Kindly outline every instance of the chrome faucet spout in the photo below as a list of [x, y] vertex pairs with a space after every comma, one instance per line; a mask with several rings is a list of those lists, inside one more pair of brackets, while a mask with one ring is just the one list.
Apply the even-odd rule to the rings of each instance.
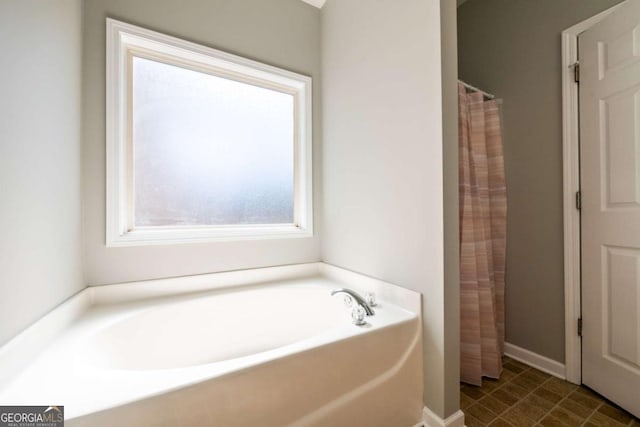
[[359, 304], [363, 307], [367, 316], [373, 316], [375, 313], [371, 306], [366, 302], [364, 298], [360, 296], [357, 292], [346, 288], [340, 288], [332, 291], [331, 294], [333, 296], [340, 293], [348, 295], [351, 297]]

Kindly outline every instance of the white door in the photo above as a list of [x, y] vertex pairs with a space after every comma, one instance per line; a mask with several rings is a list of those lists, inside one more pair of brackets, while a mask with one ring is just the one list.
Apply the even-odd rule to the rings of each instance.
[[583, 367], [582, 377], [583, 383], [634, 414], [640, 417], [640, 0], [629, 1], [579, 37], [580, 75], [580, 132], [582, 211], [582, 307], [583, 329], [582, 347]]

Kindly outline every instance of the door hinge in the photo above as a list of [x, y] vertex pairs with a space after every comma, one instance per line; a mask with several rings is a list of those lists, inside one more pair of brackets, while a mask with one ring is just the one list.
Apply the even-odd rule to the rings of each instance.
[[577, 191], [575, 195], [575, 199], [576, 207], [577, 210], [581, 210], [581, 191]]
[[575, 83], [579, 83], [580, 81], [580, 66], [579, 62], [577, 62], [573, 65], [574, 71], [574, 81]]
[[577, 332], [579, 337], [582, 337], [582, 328], [583, 330], [582, 322], [582, 318], [578, 318], [577, 321]]

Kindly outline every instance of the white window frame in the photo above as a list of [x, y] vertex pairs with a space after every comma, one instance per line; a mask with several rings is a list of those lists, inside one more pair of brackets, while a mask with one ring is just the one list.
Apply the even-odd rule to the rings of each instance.
[[[256, 239], [276, 239], [309, 237], [313, 235], [312, 178], [312, 79], [309, 77], [115, 20], [107, 17], [106, 80], [107, 99], [106, 112], [106, 246], [133, 246], [151, 244], [163, 244]], [[157, 227], [134, 227], [133, 205], [132, 74], [132, 56], [150, 59], [290, 94], [294, 97], [294, 222], [290, 224], [258, 224]]]

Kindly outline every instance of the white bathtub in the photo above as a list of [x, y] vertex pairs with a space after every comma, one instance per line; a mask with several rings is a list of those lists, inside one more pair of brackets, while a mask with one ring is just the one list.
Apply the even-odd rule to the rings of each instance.
[[[273, 268], [187, 278], [90, 288], [59, 308], [0, 350], [0, 404], [64, 405], [68, 426], [156, 425], [267, 426], [302, 425], [353, 426], [411, 426], [420, 420], [422, 383], [419, 307], [419, 296], [409, 291], [320, 263], [301, 266]], [[360, 291], [375, 290], [381, 302], [363, 328], [353, 325], [341, 297], [330, 297], [331, 289], [346, 286]]]

